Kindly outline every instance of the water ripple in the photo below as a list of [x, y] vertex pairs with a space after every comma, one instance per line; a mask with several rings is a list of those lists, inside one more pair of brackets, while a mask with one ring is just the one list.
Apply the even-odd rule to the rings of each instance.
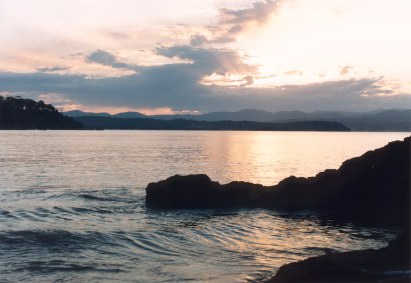
[[284, 214], [263, 210], [190, 210], [170, 211], [147, 209], [144, 204], [144, 195], [140, 190], [122, 188], [118, 189], [108, 189], [98, 190], [90, 189], [72, 190], [42, 190], [37, 193], [8, 192], [12, 199], [21, 199], [6, 205], [0, 209], [0, 272], [0, 279], [15, 281], [67, 281], [85, 282], [83, 275], [88, 274], [100, 282], [135, 282], [138, 277], [143, 282], [152, 281], [163, 282], [178, 281], [255, 282], [271, 276], [280, 265], [288, 262], [323, 253], [384, 245], [391, 234], [385, 230], [356, 227], [346, 222], [339, 225], [326, 223], [314, 214]]

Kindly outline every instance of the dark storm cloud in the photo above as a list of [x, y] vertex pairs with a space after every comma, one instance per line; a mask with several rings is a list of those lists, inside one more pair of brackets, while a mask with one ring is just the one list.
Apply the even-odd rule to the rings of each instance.
[[213, 35], [210, 39], [201, 34], [196, 34], [191, 37], [191, 45], [195, 46], [199, 46], [205, 43], [219, 43], [221, 44], [235, 41], [237, 36], [247, 30], [254, 25], [260, 26], [268, 22], [272, 15], [280, 6], [280, 1], [267, 0], [265, 1], [253, 3], [252, 7], [243, 9], [234, 10], [225, 8], [219, 9], [218, 21], [216, 25], [206, 27]]

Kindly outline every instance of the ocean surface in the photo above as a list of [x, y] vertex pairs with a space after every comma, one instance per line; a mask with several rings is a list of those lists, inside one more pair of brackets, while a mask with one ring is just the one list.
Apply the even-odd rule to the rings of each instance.
[[327, 252], [382, 247], [394, 236], [393, 232], [382, 228], [359, 227], [349, 223], [340, 223], [312, 213], [287, 214], [274, 211], [257, 209], [219, 210], [185, 210], [173, 211], [148, 209], [144, 204], [145, 188], [149, 182], [157, 181], [176, 174], [204, 173], [221, 183], [239, 180], [271, 185], [290, 175], [311, 176], [328, 168], [338, 168], [343, 161], [407, 136], [407, 133], [377, 133], [271, 132], [199, 131], [0, 131], [0, 282], [255, 282], [271, 277], [282, 264]]

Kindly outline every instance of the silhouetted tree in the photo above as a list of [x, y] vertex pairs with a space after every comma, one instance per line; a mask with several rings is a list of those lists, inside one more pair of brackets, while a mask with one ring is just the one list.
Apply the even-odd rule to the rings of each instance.
[[24, 99], [18, 96], [14, 97], [10, 96], [6, 97], [0, 96], [0, 129], [82, 129], [83, 125], [81, 123], [63, 115], [50, 104], [47, 104], [42, 101], [37, 102], [30, 99]]

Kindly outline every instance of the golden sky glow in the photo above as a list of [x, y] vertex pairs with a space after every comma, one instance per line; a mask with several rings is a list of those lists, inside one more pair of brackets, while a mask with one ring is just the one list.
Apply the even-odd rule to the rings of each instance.
[[[407, 28], [411, 26], [411, 2], [407, 0], [382, 1], [364, 0], [280, 0], [244, 1], [205, 0], [199, 1], [167, 0], [106, 0], [62, 1], [42, 0], [1, 0], [0, 5], [0, 71], [8, 81], [0, 89], [1, 93], [18, 94], [35, 98], [41, 95], [52, 100], [56, 93], [64, 99], [50, 101], [62, 107], [70, 108], [74, 105], [84, 109], [108, 109], [112, 112], [127, 109], [143, 109], [147, 112], [193, 111], [224, 110], [224, 104], [237, 105], [231, 109], [265, 106], [266, 110], [314, 110], [315, 101], [304, 109], [304, 103], [292, 104], [294, 100], [272, 103], [271, 109], [265, 100], [250, 106], [248, 95], [267, 95], [272, 90], [296, 89], [311, 92], [321, 86], [344, 82], [357, 86], [355, 95], [369, 98], [370, 103], [347, 102], [346, 110], [362, 110], [368, 104], [377, 107], [396, 107], [410, 101], [411, 85], [410, 49], [411, 37], [407, 36]], [[231, 104], [226, 98], [238, 93], [242, 98]], [[324, 107], [330, 110], [339, 108], [337, 101]], [[380, 99], [386, 95], [400, 98], [386, 102]], [[39, 76], [49, 81], [46, 87], [37, 81]], [[324, 92], [331, 93], [337, 90], [321, 88]], [[10, 80], [10, 74], [16, 79], [15, 86]], [[21, 88], [20, 79], [28, 85]], [[218, 94], [225, 98], [219, 103]], [[62, 82], [66, 78], [74, 84]], [[175, 75], [169, 77], [167, 71]], [[117, 94], [125, 97], [117, 99]], [[278, 109], [275, 105], [285, 105]]]

